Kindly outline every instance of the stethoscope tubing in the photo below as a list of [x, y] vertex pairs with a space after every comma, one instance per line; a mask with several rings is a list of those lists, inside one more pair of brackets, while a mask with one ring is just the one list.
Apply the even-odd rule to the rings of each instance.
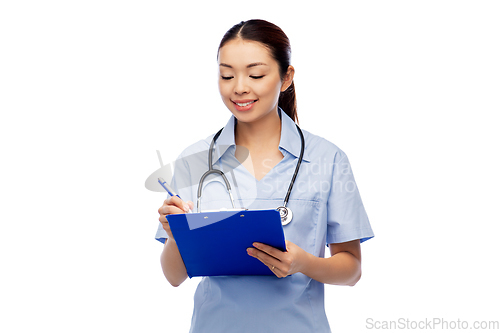
[[[202, 191], [203, 185], [205, 178], [211, 174], [216, 174], [220, 175], [223, 179], [226, 185], [227, 190], [229, 194], [233, 208], [235, 208], [234, 199], [232, 195], [231, 188], [230, 184], [224, 173], [218, 169], [214, 169], [212, 164], [213, 160], [213, 151], [215, 143], [224, 128], [222, 128], [215, 134], [210, 145], [208, 157], [208, 164], [209, 170], [207, 171], [201, 176], [198, 188], [197, 195], [197, 212], [199, 213], [201, 210], [201, 203]], [[286, 210], [290, 210], [285, 206], [287, 206], [292, 189], [302, 162], [305, 148], [305, 140], [302, 131], [299, 126], [295, 124], [301, 139], [301, 149], [298, 161], [296, 165], [294, 173], [291, 180], [285, 197], [283, 206], [278, 208], [283, 208]], [[286, 223], [290, 223], [289, 219]]]
[[284, 200], [284, 205], [282, 206], [286, 207], [295, 181], [303, 159], [305, 142], [304, 137], [302, 131], [298, 125], [296, 124], [297, 129], [301, 139], [301, 150], [297, 164], [292, 178], [288, 188], [287, 193]]

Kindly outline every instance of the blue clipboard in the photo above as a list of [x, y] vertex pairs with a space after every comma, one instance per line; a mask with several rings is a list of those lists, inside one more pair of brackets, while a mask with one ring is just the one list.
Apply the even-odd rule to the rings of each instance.
[[167, 216], [171, 230], [176, 242], [190, 278], [196, 276], [256, 275], [274, 275], [270, 269], [257, 259], [248, 255], [246, 249], [253, 246], [252, 242], [260, 242], [277, 248], [282, 251], [286, 251], [285, 239], [279, 212], [274, 209], [271, 210], [251, 210], [229, 211], [183, 214], [173, 214]]

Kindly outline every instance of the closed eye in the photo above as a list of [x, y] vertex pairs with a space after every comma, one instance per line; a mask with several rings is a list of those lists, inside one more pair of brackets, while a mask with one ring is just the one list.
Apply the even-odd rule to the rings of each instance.
[[226, 76], [228, 77], [222, 76], [220, 77], [224, 80], [229, 80], [233, 78], [232, 76]]
[[262, 76], [250, 76], [251, 78], [256, 79], [260, 79], [264, 77], [264, 75], [260, 75]]

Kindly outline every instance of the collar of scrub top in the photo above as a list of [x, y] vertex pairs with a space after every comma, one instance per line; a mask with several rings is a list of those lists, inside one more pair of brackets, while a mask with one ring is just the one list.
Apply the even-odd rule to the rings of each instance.
[[[294, 121], [284, 112], [278, 106], [278, 113], [281, 119], [281, 133], [279, 147], [297, 158], [300, 156], [301, 146], [301, 139]], [[234, 130], [236, 119], [233, 114], [225, 126], [216, 142], [216, 149], [218, 155], [214, 156], [212, 164], [215, 165], [229, 148], [236, 145], [235, 144]], [[303, 161], [310, 162], [307, 150], [307, 142], [304, 150]]]

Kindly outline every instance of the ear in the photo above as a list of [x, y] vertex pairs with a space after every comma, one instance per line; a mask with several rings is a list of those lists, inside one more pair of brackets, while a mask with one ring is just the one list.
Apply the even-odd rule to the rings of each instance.
[[290, 65], [288, 68], [284, 78], [282, 82], [281, 91], [282, 92], [286, 91], [291, 84], [292, 84], [295, 70], [294, 71], [294, 67]]

